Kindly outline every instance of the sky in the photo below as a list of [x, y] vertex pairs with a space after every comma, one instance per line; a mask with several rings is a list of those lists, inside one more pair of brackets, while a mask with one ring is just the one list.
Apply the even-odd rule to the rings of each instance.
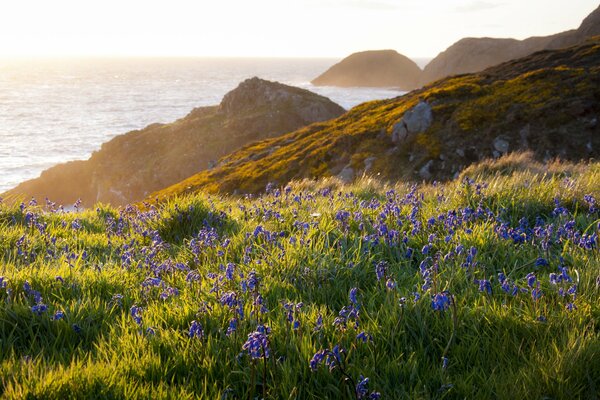
[[0, 57], [125, 56], [199, 56], [222, 57], [343, 57], [359, 50], [394, 49], [410, 57], [433, 57], [462, 37], [510, 37], [519, 38], [546, 35], [578, 27], [582, 20], [599, 5], [597, 0], [298, 0], [171, 0], [165, 1], [143, 0], [6, 0], [0, 2]]

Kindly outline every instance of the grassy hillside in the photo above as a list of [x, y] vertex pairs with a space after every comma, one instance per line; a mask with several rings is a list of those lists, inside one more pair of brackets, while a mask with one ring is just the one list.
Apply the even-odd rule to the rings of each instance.
[[[600, 211], [600, 164], [538, 164], [527, 155], [515, 155], [469, 168], [460, 179], [445, 184], [412, 186], [401, 184], [389, 186], [366, 178], [348, 187], [333, 179], [297, 182], [255, 198], [231, 198], [196, 194], [141, 208], [116, 209], [103, 206], [66, 214], [53, 206], [0, 204], [0, 392], [4, 398], [208, 398], [378, 398], [494, 398], [594, 398], [600, 385]], [[367, 118], [369, 108], [386, 108], [384, 102], [351, 111]], [[309, 135], [320, 128], [313, 127], [295, 135]]]
[[[489, 69], [481, 73], [447, 78], [398, 98], [361, 104], [335, 120], [316, 124], [283, 136], [249, 145], [223, 158], [217, 168], [197, 174], [182, 182], [156, 193], [161, 198], [201, 190], [214, 193], [255, 192], [263, 190], [268, 182], [284, 184], [292, 179], [329, 177], [350, 169], [357, 178], [364, 173], [384, 179], [395, 180], [450, 179], [472, 163], [498, 155], [496, 142], [505, 143], [508, 151], [532, 149], [539, 160], [556, 158], [576, 160], [600, 156], [600, 90], [600, 37], [582, 45], [562, 50], [542, 52]], [[407, 112], [421, 101], [426, 102], [431, 109], [433, 122], [427, 129], [399, 142], [392, 142], [392, 132]]]

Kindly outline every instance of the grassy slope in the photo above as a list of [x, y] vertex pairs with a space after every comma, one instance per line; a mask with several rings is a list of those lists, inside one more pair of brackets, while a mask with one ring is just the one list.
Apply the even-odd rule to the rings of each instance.
[[[542, 166], [521, 155], [466, 170], [477, 183], [452, 182], [439, 186], [421, 185], [413, 193], [407, 185], [385, 186], [367, 179], [345, 188], [335, 180], [294, 183], [290, 193], [245, 199], [199, 195], [178, 199], [144, 213], [134, 209], [118, 210], [102, 206], [78, 214], [41, 212], [40, 207], [0, 205], [0, 262], [5, 289], [0, 290], [0, 393], [7, 398], [194, 398], [243, 398], [262, 394], [262, 361], [253, 377], [250, 358], [239, 353], [248, 334], [256, 328], [256, 314], [252, 315], [252, 295], [240, 291], [240, 274], [256, 270], [268, 312], [259, 318], [273, 329], [269, 337], [272, 356], [267, 363], [266, 388], [268, 398], [352, 398], [352, 393], [336, 369], [330, 374], [324, 366], [312, 373], [308, 362], [317, 350], [339, 344], [347, 349], [347, 371], [355, 380], [361, 374], [370, 378], [369, 387], [387, 398], [592, 398], [600, 386], [600, 292], [598, 286], [600, 259], [597, 239], [591, 251], [574, 243], [575, 233], [599, 234], [599, 212], [590, 213], [583, 196], [591, 193], [600, 202], [600, 164]], [[532, 228], [538, 216], [540, 227], [554, 226], [551, 243], [546, 250], [539, 230], [519, 244], [498, 234], [501, 221], [516, 229], [524, 217]], [[576, 310], [569, 312], [564, 308], [573, 296], [560, 297], [558, 287], [548, 279], [562, 261], [577, 284]], [[332, 325], [337, 314], [349, 302], [348, 291], [357, 286], [361, 328], [341, 330]], [[218, 303], [219, 294], [235, 289], [244, 304], [245, 314], [233, 336], [224, 334], [234, 311]], [[223, 279], [218, 294], [209, 293], [214, 281], [207, 273], [224, 274], [218, 265], [236, 263], [234, 280]], [[454, 295], [456, 310], [434, 311], [431, 297], [444, 289]], [[301, 327], [295, 332], [287, 321], [282, 302], [305, 303], [297, 315]], [[502, 291], [496, 275], [501, 271], [526, 291], [514, 297]], [[49, 310], [35, 316], [33, 296], [22, 289], [25, 281], [41, 294]], [[390, 291], [376, 277], [374, 264], [387, 261], [387, 274], [398, 286]], [[429, 256], [437, 260], [437, 269], [426, 270], [432, 281], [429, 289], [422, 289], [424, 279], [419, 265]], [[526, 275], [534, 272], [544, 295], [535, 301], [528, 289]], [[192, 319], [204, 325], [204, 339], [187, 337]], [[473, 279], [490, 279], [493, 294], [481, 293]], [[219, 238], [195, 235], [206, 224], [215, 228]], [[470, 247], [478, 249], [473, 267], [463, 267]], [[572, 219], [575, 230], [558, 239], [555, 235]], [[142, 286], [147, 277], [160, 277], [165, 286]], [[142, 308], [140, 327], [129, 311], [134, 304]], [[356, 334], [364, 330], [373, 336], [373, 342], [357, 342]], [[198, 272], [201, 279], [189, 283], [184, 266]], [[323, 316], [323, 330], [313, 331], [318, 313]], [[255, 230], [259, 226], [275, 234], [272, 240]], [[566, 214], [553, 215], [558, 200]], [[549, 266], [535, 266], [539, 256], [548, 260]], [[62, 320], [51, 320], [57, 310], [66, 313]], [[422, 248], [431, 240], [430, 255], [422, 254]], [[171, 286], [179, 292], [161, 299]], [[448, 356], [448, 369], [442, 369], [442, 355]], [[453, 222], [446, 217], [455, 210], [457, 217]], [[339, 211], [351, 212], [345, 222]], [[415, 249], [412, 256], [406, 257], [407, 248]], [[486, 212], [477, 217], [478, 206]], [[465, 251], [456, 255], [459, 244]], [[202, 313], [203, 304], [212, 310]]]
[[[328, 122], [316, 124], [281, 137], [252, 144], [223, 158], [218, 168], [200, 173], [153, 195], [162, 197], [201, 190], [214, 193], [259, 192], [271, 181], [283, 184], [293, 179], [326, 177], [337, 174], [348, 164], [360, 175], [364, 169], [364, 160], [372, 156], [377, 158], [368, 174], [386, 179], [419, 179], [418, 170], [431, 160], [433, 179], [448, 179], [472, 162], [492, 156], [493, 140], [499, 135], [510, 142], [510, 150], [533, 149], [538, 158], [557, 157], [574, 160], [597, 156], [600, 148], [600, 137], [597, 117], [600, 113], [600, 37], [583, 45], [563, 50], [542, 52], [492, 68], [481, 73], [447, 78], [398, 98], [361, 104], [339, 118]], [[403, 114], [421, 99], [432, 104], [434, 121], [429, 130], [396, 147], [391, 141], [391, 131]], [[523, 131], [528, 132], [526, 138], [521, 137]]]

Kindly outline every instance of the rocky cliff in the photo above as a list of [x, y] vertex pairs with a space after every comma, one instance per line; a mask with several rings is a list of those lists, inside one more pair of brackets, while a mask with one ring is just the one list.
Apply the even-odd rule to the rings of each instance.
[[544, 49], [559, 49], [581, 43], [591, 36], [600, 35], [600, 6], [586, 18], [578, 29], [568, 31], [545, 37], [532, 37], [524, 40], [489, 38], [466, 38], [458, 41], [436, 57], [425, 67], [420, 78], [420, 84], [423, 85], [444, 77], [459, 74], [477, 72], [497, 64], [525, 56]]
[[382, 50], [378, 51], [367, 51], [352, 54], [330, 68], [311, 82], [315, 85], [322, 86], [355, 87], [394, 87], [404, 90], [411, 90], [415, 88], [419, 80], [421, 69], [411, 60], [393, 50]]
[[243, 82], [234, 90], [225, 95], [220, 105], [194, 109], [188, 116], [169, 124], [154, 124], [142, 129], [118, 136], [106, 143], [86, 161], [75, 161], [53, 167], [43, 172], [39, 178], [25, 182], [8, 192], [9, 196], [19, 195], [41, 199], [48, 198], [61, 204], [71, 204], [80, 197], [85, 205], [103, 202], [120, 205], [141, 200], [150, 193], [180, 181], [202, 170], [215, 166], [218, 158], [253, 141], [274, 137], [310, 124], [335, 118], [344, 112], [343, 108], [326, 98], [305, 90], [255, 78]]
[[201, 190], [209, 192], [245, 193], [262, 191], [268, 182], [284, 185], [294, 179], [336, 176], [346, 181], [365, 174], [391, 180], [443, 180], [455, 177], [466, 167], [481, 160], [498, 157], [514, 151], [531, 151], [538, 160], [560, 159], [579, 160], [600, 157], [600, 37], [566, 49], [544, 51], [488, 69], [480, 73], [445, 78], [423, 88], [394, 99], [365, 103], [354, 108], [336, 120], [311, 125], [292, 133], [249, 145], [223, 158], [217, 168], [197, 174], [152, 196], [162, 198]]

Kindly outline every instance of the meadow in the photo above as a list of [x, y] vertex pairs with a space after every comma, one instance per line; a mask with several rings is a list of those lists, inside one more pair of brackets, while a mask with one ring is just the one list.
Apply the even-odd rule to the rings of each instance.
[[600, 385], [600, 163], [539, 165], [522, 154], [468, 168], [457, 180], [441, 184], [387, 184], [365, 177], [348, 186], [334, 179], [296, 181], [284, 187], [268, 186], [264, 195], [239, 197], [198, 194], [117, 209], [104, 205], [70, 211], [43, 199], [0, 203], [0, 392], [4, 398], [205, 398], [209, 399], [296, 398], [396, 399], [463, 398], [598, 398]]

